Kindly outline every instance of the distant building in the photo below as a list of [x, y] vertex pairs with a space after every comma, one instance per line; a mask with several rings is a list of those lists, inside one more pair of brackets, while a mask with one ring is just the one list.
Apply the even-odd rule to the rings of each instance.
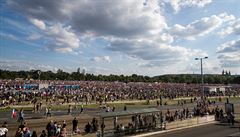
[[204, 86], [204, 92], [207, 93], [218, 92], [222, 92], [223, 94], [224, 96], [226, 91], [228, 91], [226, 90], [232, 86]]
[[46, 90], [49, 86], [49, 84], [45, 83], [40, 83], [39, 86], [39, 90], [44, 89], [42, 88], [46, 88]]
[[84, 70], [83, 68], [82, 73], [84, 76], [86, 72], [85, 73], [85, 69]]

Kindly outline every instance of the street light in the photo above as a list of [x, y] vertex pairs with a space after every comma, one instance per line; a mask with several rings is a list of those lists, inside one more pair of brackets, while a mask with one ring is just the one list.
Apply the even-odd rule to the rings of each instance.
[[40, 78], [41, 72], [39, 69], [38, 72], [39, 78], [38, 76], [39, 80], [40, 82]]
[[203, 73], [202, 60], [204, 59], [208, 59], [208, 57], [203, 57], [205, 58], [195, 58], [195, 60], [200, 60], [201, 66], [201, 82], [202, 86], [201, 84], [202, 88], [202, 95], [205, 96], [204, 91], [204, 86]]

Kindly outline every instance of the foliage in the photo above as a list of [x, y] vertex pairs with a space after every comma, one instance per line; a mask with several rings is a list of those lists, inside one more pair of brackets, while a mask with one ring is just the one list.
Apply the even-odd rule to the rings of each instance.
[[[78, 80], [91, 81], [111, 81], [132, 82], [160, 82], [179, 83], [201, 83], [201, 75], [195, 74], [176, 74], [166, 75], [156, 76], [152, 77], [133, 74], [129, 76], [119, 75], [112, 75], [114, 74], [108, 75], [97, 75], [86, 73], [80, 73], [80, 69], [76, 72], [69, 73], [59, 69], [56, 73], [49, 71], [42, 72], [39, 76], [38, 70], [22, 71], [18, 71], [0, 70], [0, 79], [14, 79], [18, 78], [29, 79], [53, 80], [75, 80], [80, 81]], [[227, 75], [209, 74], [205, 74], [204, 77], [204, 83], [221, 84], [240, 84], [240, 76], [235, 75]]]

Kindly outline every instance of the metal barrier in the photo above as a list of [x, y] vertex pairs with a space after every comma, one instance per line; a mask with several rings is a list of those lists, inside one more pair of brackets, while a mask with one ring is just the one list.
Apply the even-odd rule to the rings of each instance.
[[193, 126], [202, 124], [211, 122], [215, 121], [215, 116], [213, 115], [208, 115], [206, 116], [200, 117], [190, 118], [188, 119], [175, 121], [171, 122], [167, 122], [166, 124], [166, 128], [167, 130], [170, 129], [183, 128], [181, 127]]
[[[156, 123], [155, 125], [138, 127], [134, 129], [126, 129], [123, 131], [109, 130], [105, 130], [104, 135], [104, 137], [124, 136], [128, 135], [132, 135], [142, 133], [158, 131], [172, 129], [180, 128], [185, 127], [189, 127], [193, 126], [200, 125], [211, 122], [215, 121], [215, 116], [213, 115], [206, 115], [208, 116], [198, 117], [190, 118], [183, 120], [179, 120], [171, 122], [165, 122], [161, 123], [160, 119], [157, 119]], [[99, 134], [100, 136], [100, 133]]]

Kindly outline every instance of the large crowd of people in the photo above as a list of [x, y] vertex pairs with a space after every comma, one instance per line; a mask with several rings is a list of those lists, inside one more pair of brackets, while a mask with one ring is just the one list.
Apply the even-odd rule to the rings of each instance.
[[[50, 81], [28, 80], [0, 80], [0, 97], [1, 99], [0, 106], [17, 105], [30, 104], [34, 106], [32, 111], [38, 112], [43, 109], [43, 104], [45, 104], [45, 114], [47, 117], [51, 117], [51, 104], [59, 104], [83, 102], [87, 104], [92, 103], [106, 104], [108, 102], [131, 100], [154, 100], [182, 98], [187, 97], [191, 98], [191, 102], [198, 103], [193, 109], [185, 108], [173, 111], [174, 112], [168, 110], [165, 114], [165, 120], [169, 122], [177, 120], [181, 120], [193, 117], [194, 116], [202, 116], [208, 114], [215, 114], [217, 118], [221, 118], [222, 114], [222, 110], [215, 109], [210, 111], [209, 106], [212, 102], [208, 102], [207, 100], [199, 100], [196, 98], [202, 96], [201, 88], [202, 90], [201, 84], [157, 83], [129, 82], [131, 83], [118, 82], [84, 81]], [[43, 130], [40, 137], [52, 136], [63, 137], [70, 133], [65, 130], [67, 125], [64, 121], [61, 125], [55, 121], [50, 121], [47, 125], [45, 130]], [[24, 118], [23, 109], [19, 109], [16, 116], [15, 112], [13, 117], [18, 117], [19, 127], [16, 133], [16, 137], [37, 137], [36, 131], [30, 131]], [[218, 96], [220, 101], [221, 96], [240, 96], [240, 85], [227, 85], [224, 92], [220, 91], [206, 93], [205, 96]], [[86, 123], [84, 131], [85, 133], [96, 132], [99, 128], [98, 120], [94, 118], [91, 122]], [[159, 116], [151, 117], [152, 122], [148, 123], [148, 116], [139, 116], [138, 122], [139, 126], [147, 124], [154, 125], [154, 120]], [[73, 125], [71, 133], [80, 134], [80, 129], [78, 127], [78, 121], [75, 117], [72, 122]], [[116, 133], [126, 128], [131, 129], [135, 123], [129, 123], [125, 128], [123, 124], [116, 125]], [[5, 137], [8, 131], [7, 126], [7, 122], [0, 129], [0, 137]], [[72, 114], [73, 105], [68, 105], [68, 115]], [[106, 112], [115, 111], [115, 106], [112, 108], [106, 106]], [[186, 104], [186, 100], [179, 100], [177, 104], [181, 105]], [[47, 86], [40, 88], [40, 84], [46, 84]], [[157, 105], [162, 105], [162, 102], [157, 101]], [[221, 85], [210, 85], [213, 86], [223, 86]], [[83, 111], [83, 104], [80, 110]], [[123, 110], [127, 110], [126, 105]]]
[[[116, 101], [129, 100], [150, 100], [157, 99], [161, 96], [164, 98], [172, 99], [180, 97], [198, 97], [202, 95], [201, 90], [201, 84], [167, 83], [148, 83], [138, 82], [134, 83], [132, 82], [128, 83], [120, 82], [112, 82], [90, 81], [39, 81], [35, 80], [29, 81], [4, 80], [0, 80], [0, 94], [1, 100], [0, 105], [18, 104], [24, 101], [30, 101], [39, 108], [41, 107], [42, 103], [41, 101], [37, 103], [37, 98], [41, 98], [51, 103], [54, 102], [62, 103], [77, 102], [82, 101], [86, 103], [95, 102], [99, 103]], [[210, 96], [221, 96], [225, 95], [230, 96], [235, 96], [240, 94], [240, 85], [233, 85], [226, 87], [225, 92], [219, 91], [215, 92], [211, 92], [206, 95]], [[39, 89], [39, 83], [47, 83], [48, 87], [46, 88]], [[62, 102], [58, 101], [62, 98]]]

